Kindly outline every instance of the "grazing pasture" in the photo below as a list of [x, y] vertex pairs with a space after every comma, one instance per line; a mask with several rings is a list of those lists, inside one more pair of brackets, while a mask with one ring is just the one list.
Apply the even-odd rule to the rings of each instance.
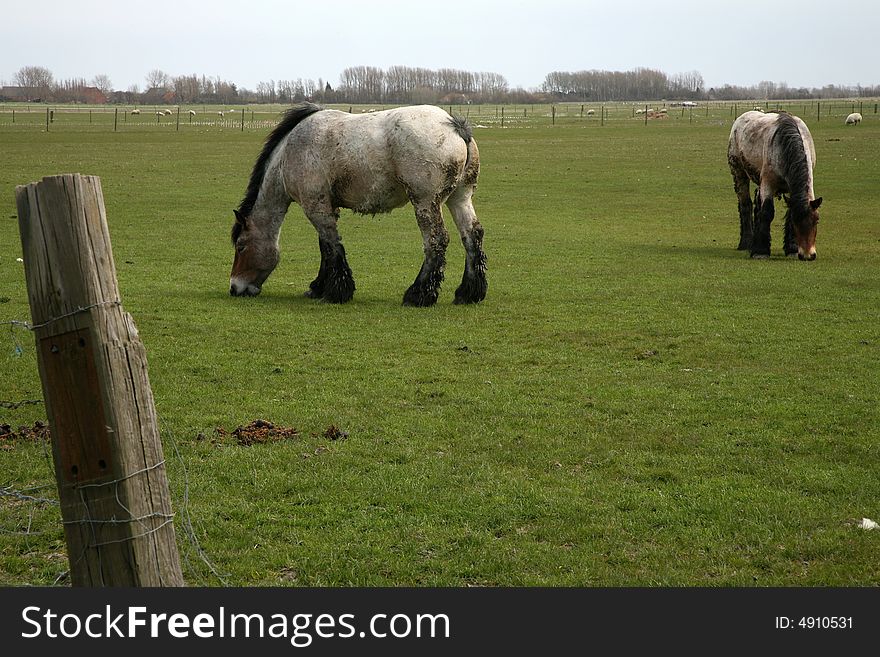
[[[506, 122], [470, 109], [482, 160], [474, 206], [485, 229], [489, 292], [481, 305], [452, 305], [464, 250], [456, 239], [448, 247], [447, 281], [434, 308], [402, 307], [399, 292], [415, 278], [422, 261], [420, 233], [409, 206], [375, 218], [343, 212], [339, 228], [357, 279], [357, 294], [348, 305], [325, 304], [302, 296], [319, 265], [313, 227], [293, 205], [281, 233], [282, 262], [257, 298], [229, 297], [230, 225], [267, 129], [96, 130], [86, 127], [50, 131], [0, 124], [0, 321], [29, 319], [12, 187], [56, 173], [77, 172], [101, 176], [122, 297], [147, 347], [187, 583], [207, 585], [684, 585], [880, 585], [880, 532], [858, 529], [860, 519], [880, 517], [880, 196], [880, 120], [868, 113], [857, 131], [838, 120], [808, 121], [817, 149], [815, 192], [823, 197], [819, 260], [805, 263], [782, 256], [781, 212], [772, 226], [771, 258], [757, 262], [736, 249], [740, 226], [726, 151], [732, 116], [722, 109], [706, 117], [672, 108], [666, 121], [581, 119], [575, 106], [555, 117], [534, 114]], [[68, 567], [58, 509], [52, 471], [43, 441], [0, 438], [0, 584], [53, 584]], [[0, 324], [1, 401], [41, 399], [32, 334]], [[239, 444], [231, 430], [258, 418], [299, 430], [276, 441]], [[31, 427], [46, 416], [42, 404], [0, 407], [0, 424]]]

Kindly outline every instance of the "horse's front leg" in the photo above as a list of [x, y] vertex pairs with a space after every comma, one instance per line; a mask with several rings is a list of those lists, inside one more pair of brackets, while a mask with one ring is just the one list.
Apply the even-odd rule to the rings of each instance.
[[757, 259], [765, 259], [770, 257], [771, 239], [770, 227], [775, 212], [772, 192], [766, 194], [762, 187], [756, 196], [755, 211], [755, 220], [753, 237], [750, 252], [751, 257]]
[[484, 231], [476, 216], [471, 199], [473, 192], [473, 186], [458, 188], [447, 201], [447, 205], [453, 217], [460, 234], [462, 243], [465, 249], [465, 267], [461, 285], [456, 289], [454, 304], [478, 303], [484, 299], [487, 291], [486, 264], [486, 256], [482, 248]]
[[317, 276], [311, 283], [304, 295], [310, 298], [319, 299], [332, 303], [344, 303], [352, 299], [355, 289], [355, 283], [337, 230], [338, 210], [318, 205], [303, 209], [318, 233], [321, 262]]
[[792, 220], [789, 199], [786, 198], [785, 201], [787, 206], [785, 215], [784, 216], [784, 252], [786, 256], [795, 257], [798, 255], [798, 248], [794, 232], [794, 228]]
[[424, 261], [420, 271], [414, 282], [404, 294], [402, 305], [424, 307], [431, 306], [436, 303], [444, 276], [445, 264], [445, 254], [449, 240], [448, 233], [443, 223], [439, 198], [429, 202], [414, 202], [417, 221], [423, 237], [424, 251]]

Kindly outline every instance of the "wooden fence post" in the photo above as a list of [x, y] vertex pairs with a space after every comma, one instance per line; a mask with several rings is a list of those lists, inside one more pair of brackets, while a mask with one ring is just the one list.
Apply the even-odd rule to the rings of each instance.
[[70, 580], [74, 586], [183, 586], [183, 582], [175, 536], [167, 476], [152, 393], [148, 380], [146, 354], [132, 319], [121, 307], [100, 181], [97, 177], [69, 173], [15, 188], [30, 308], [44, 398], [50, 424], [54, 462], [70, 568]]

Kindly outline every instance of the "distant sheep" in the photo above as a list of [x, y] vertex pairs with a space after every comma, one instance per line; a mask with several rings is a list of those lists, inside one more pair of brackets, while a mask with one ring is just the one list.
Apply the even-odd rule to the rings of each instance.
[[594, 109], [590, 109], [586, 112], [588, 116], [590, 116], [594, 115], [595, 111]]
[[189, 115], [192, 117], [196, 116], [196, 112], [193, 110], [189, 110]]
[[859, 113], [851, 113], [846, 117], [845, 124], [848, 125], [854, 125], [859, 124], [862, 120], [862, 115]]
[[140, 109], [134, 108], [131, 112], [132, 115], [138, 115], [141, 113]]

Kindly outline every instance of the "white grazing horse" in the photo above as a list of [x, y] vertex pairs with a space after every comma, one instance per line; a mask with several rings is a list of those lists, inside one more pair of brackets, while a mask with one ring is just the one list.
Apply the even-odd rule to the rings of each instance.
[[479, 174], [479, 153], [468, 123], [434, 106], [403, 107], [367, 114], [351, 114], [306, 103], [290, 108], [268, 138], [254, 167], [245, 197], [236, 211], [231, 237], [236, 250], [230, 281], [230, 293], [235, 296], [255, 296], [279, 262], [279, 231], [291, 201], [299, 204], [317, 232], [322, 264], [305, 295], [335, 303], [350, 301], [356, 288], [336, 226], [341, 207], [363, 214], [378, 214], [412, 203], [423, 239], [424, 259], [421, 270], [403, 297], [404, 305], [431, 306], [436, 302], [444, 275], [445, 255], [449, 239], [440, 208], [445, 202], [458, 229], [466, 254], [463, 279], [455, 294], [455, 303], [476, 303], [483, 300], [487, 290], [486, 257], [482, 249], [483, 231], [471, 202]]

